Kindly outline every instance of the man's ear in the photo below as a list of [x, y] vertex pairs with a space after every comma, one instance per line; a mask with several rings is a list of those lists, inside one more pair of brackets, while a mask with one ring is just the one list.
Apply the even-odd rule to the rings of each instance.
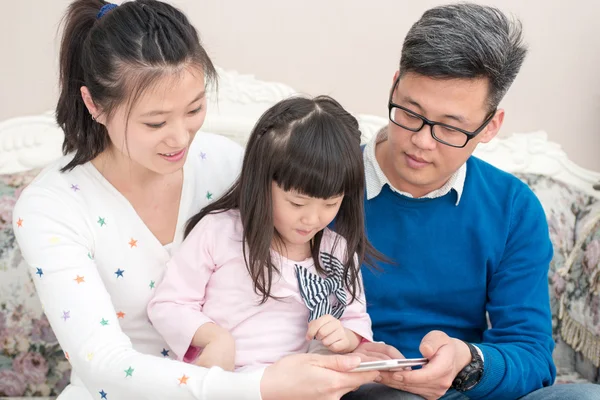
[[485, 130], [481, 135], [479, 143], [487, 143], [491, 141], [498, 133], [503, 123], [505, 113], [503, 109], [498, 109], [493, 117], [485, 129]]
[[104, 124], [104, 118], [103, 114], [101, 110], [95, 103], [88, 88], [86, 86], [82, 86], [80, 89], [81, 96], [87, 109], [91, 116], [96, 122]]

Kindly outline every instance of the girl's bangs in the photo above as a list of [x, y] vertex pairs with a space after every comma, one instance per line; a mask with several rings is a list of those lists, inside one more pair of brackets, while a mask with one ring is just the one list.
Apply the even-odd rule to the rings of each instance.
[[331, 119], [321, 119], [320, 123], [307, 126], [296, 125], [290, 135], [284, 148], [275, 158], [273, 165], [273, 178], [284, 191], [294, 190], [310, 197], [326, 199], [349, 193], [360, 188], [360, 182], [363, 178], [362, 163], [362, 156], [357, 143], [353, 143], [353, 135], [348, 132], [344, 132], [339, 124], [332, 123]]

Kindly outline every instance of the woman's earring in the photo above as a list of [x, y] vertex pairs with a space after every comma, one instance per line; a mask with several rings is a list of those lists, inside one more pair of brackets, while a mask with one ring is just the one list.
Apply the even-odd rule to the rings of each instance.
[[95, 122], [96, 122], [96, 118], [92, 115], [91, 114], [91, 119]]

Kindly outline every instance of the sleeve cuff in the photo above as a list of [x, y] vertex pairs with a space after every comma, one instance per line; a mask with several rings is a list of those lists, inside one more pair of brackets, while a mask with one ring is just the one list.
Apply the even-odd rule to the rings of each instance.
[[235, 372], [237, 373], [223, 371], [221, 368], [216, 367], [210, 369], [204, 380], [203, 398], [213, 400], [229, 400], [233, 399], [240, 400], [262, 400], [260, 386], [264, 372], [264, 368], [250, 372]]
[[167, 341], [179, 361], [192, 362], [197, 358], [201, 351], [201, 349], [193, 346], [191, 343], [197, 330], [203, 325], [207, 323], [211, 323], [214, 322], [203, 314], [195, 315], [191, 314], [185, 317], [188, 317], [188, 321], [179, 326], [180, 329], [178, 333], [172, 332], [173, 338], [163, 334], [163, 336]]
[[479, 345], [472, 344], [475, 348], [481, 358], [483, 363], [484, 363], [484, 367], [485, 365], [485, 356], [484, 356], [482, 351], [481, 350], [478, 346]]
[[352, 331], [363, 339], [365, 339], [368, 341], [373, 341], [373, 336], [372, 331], [370, 325], [366, 325], [363, 320], [350, 320], [346, 321], [342, 321], [342, 325], [346, 328]]
[[472, 389], [467, 392], [469, 397], [473, 399], [477, 399], [484, 398], [496, 388], [505, 375], [506, 363], [503, 356], [495, 347], [483, 344], [479, 344], [475, 347], [481, 352], [483, 361], [485, 359], [483, 376], [478, 384]]
[[192, 363], [197, 359], [201, 352], [201, 348], [192, 345], [191, 344], [183, 357], [182, 361], [188, 363]]

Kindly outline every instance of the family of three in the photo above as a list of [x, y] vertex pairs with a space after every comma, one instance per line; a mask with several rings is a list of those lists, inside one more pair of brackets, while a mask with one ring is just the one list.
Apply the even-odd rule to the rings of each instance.
[[[224, 137], [199, 132], [206, 114], [206, 88], [217, 80], [213, 64], [200, 43], [196, 30], [178, 9], [157, 0], [130, 1], [118, 6], [98, 0], [75, 0], [67, 11], [60, 54], [60, 93], [56, 120], [64, 131], [63, 157], [44, 169], [20, 197], [14, 211], [16, 237], [33, 276], [44, 310], [73, 370], [71, 383], [58, 398], [62, 400], [201, 399], [324, 400], [343, 399], [600, 399], [599, 385], [556, 385], [547, 278], [552, 249], [542, 206], [524, 183], [471, 156], [478, 143], [490, 141], [500, 129], [505, 113], [498, 105], [517, 74], [525, 56], [519, 25], [494, 8], [466, 3], [433, 8], [412, 26], [403, 44], [399, 70], [390, 78], [389, 125], [361, 148], [358, 122], [331, 97], [284, 99], [263, 114], [252, 131], [245, 150]], [[354, 372], [361, 361], [425, 356], [429, 363], [420, 369]]]

